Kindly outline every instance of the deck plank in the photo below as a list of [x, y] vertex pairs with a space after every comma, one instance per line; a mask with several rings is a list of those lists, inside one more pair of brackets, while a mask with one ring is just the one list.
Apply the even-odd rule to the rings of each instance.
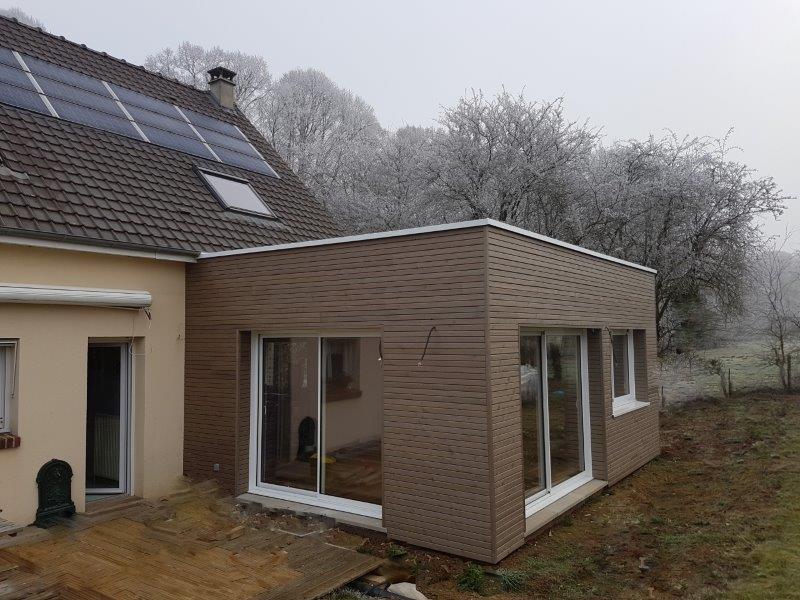
[[181, 600], [209, 597], [218, 600], [258, 599], [263, 600], [311, 600], [327, 593], [373, 570], [381, 564], [381, 559], [329, 544], [320, 533], [295, 534], [284, 530], [286, 516], [272, 526], [262, 521], [257, 526], [219, 501], [205, 497], [191, 497], [168, 507], [137, 508], [137, 514], [104, 515], [102, 519], [84, 521], [77, 527], [69, 523], [51, 529], [47, 538], [0, 549], [0, 600], [31, 599], [104, 600], [142, 600], [146, 599]]

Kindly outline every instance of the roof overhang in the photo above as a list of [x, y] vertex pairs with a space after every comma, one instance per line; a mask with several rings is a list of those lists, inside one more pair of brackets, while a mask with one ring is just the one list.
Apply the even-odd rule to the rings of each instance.
[[6, 244], [85, 252], [180, 262], [196, 262], [197, 252], [180, 251], [125, 244], [114, 244], [93, 239], [54, 235], [49, 235], [36, 232], [18, 230], [0, 229], [0, 244]]
[[229, 256], [243, 255], [349, 243], [372, 240], [418, 235], [480, 227], [491, 227], [511, 232], [552, 245], [568, 249], [576, 252], [650, 273], [657, 273], [654, 269], [575, 245], [492, 219], [481, 219], [447, 224], [420, 227], [373, 233], [266, 246], [214, 252], [204, 252], [199, 255], [200, 260]]

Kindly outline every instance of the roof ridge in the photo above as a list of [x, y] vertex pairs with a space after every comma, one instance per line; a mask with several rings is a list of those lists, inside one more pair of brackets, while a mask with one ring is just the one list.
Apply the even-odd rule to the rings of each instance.
[[202, 90], [171, 77], [166, 76], [160, 72], [150, 71], [142, 65], [138, 65], [121, 58], [112, 55], [106, 52], [91, 48], [85, 44], [76, 42], [61, 35], [54, 34], [39, 27], [32, 26], [17, 19], [0, 14], [0, 19], [10, 22], [49, 37], [69, 44], [77, 47], [81, 49], [117, 62], [144, 72], [149, 75], [158, 77], [165, 80], [179, 85], [184, 88], [205, 96], [209, 92]]

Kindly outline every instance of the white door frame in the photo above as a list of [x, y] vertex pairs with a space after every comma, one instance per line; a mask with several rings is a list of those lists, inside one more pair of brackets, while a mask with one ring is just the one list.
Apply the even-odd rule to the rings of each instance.
[[128, 342], [90, 342], [88, 347], [118, 347], [120, 351], [120, 409], [119, 442], [119, 486], [114, 488], [92, 488], [86, 487], [85, 494], [124, 494], [130, 492], [131, 451], [130, 447], [131, 439], [131, 417], [133, 376], [132, 345]]
[[[523, 335], [540, 336], [541, 352], [540, 350], [542, 390], [543, 437], [545, 461], [545, 489], [525, 499], [525, 516], [528, 517], [577, 488], [592, 480], [591, 433], [589, 393], [587, 329], [575, 329], [528, 327], [524, 326], [519, 329], [518, 347]], [[581, 412], [582, 418], [582, 438], [584, 470], [563, 482], [553, 486], [550, 459], [549, 412], [549, 399], [547, 377], [547, 334], [554, 335], [580, 335]]]
[[[251, 398], [250, 421], [249, 493], [277, 498], [289, 501], [380, 519], [383, 515], [382, 506], [374, 504], [322, 494], [315, 490], [304, 490], [262, 482], [260, 478], [260, 454], [262, 415], [263, 340], [278, 338], [308, 338], [317, 340], [317, 451], [320, 456], [323, 450], [323, 428], [321, 419], [323, 378], [322, 377], [322, 340], [329, 337], [358, 338], [370, 337], [381, 338], [381, 334], [377, 332], [353, 331], [333, 331], [317, 332], [283, 332], [256, 334], [251, 334]], [[323, 460], [317, 460], [317, 491], [322, 477]]]

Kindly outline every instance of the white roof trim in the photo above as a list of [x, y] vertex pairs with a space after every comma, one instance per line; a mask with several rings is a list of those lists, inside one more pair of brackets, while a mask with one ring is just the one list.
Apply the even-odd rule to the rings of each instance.
[[658, 272], [651, 268], [571, 244], [521, 228], [491, 219], [481, 219], [447, 224], [420, 227], [389, 231], [291, 243], [215, 252], [204, 252], [199, 255], [200, 260], [220, 257], [251, 254], [339, 244], [432, 233], [437, 232], [489, 226], [504, 230], [546, 243], [568, 249], [604, 260], [620, 264], [650, 273]]
[[143, 258], [190, 263], [196, 262], [193, 256], [162, 251], [153, 251], [119, 248], [109, 246], [95, 245], [39, 238], [8, 235], [0, 235], [0, 244], [5, 244], [84, 252]]
[[124, 308], [145, 308], [152, 305], [152, 295], [146, 291], [141, 291], [110, 289], [96, 289], [76, 287], [48, 286], [29, 284], [0, 283], [0, 303], [50, 304], [61, 305], [76, 305]]

